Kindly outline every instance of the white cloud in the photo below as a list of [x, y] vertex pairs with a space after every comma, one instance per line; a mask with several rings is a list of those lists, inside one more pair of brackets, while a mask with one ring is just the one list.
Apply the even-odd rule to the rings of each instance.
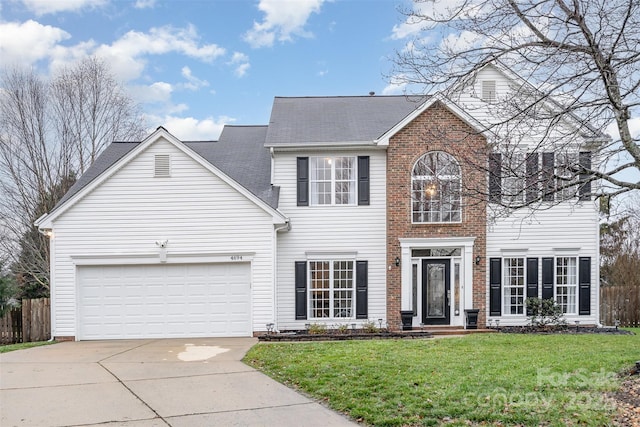
[[438, 21], [463, 19], [467, 19], [476, 16], [481, 10], [478, 0], [447, 0], [438, 2], [434, 1], [429, 1], [414, 3], [413, 9], [413, 13], [409, 15], [403, 23], [394, 26], [392, 29], [391, 39], [398, 40], [417, 35], [432, 28], [436, 25], [430, 20], [422, 18], [427, 17]]
[[23, 3], [27, 8], [38, 16], [61, 12], [71, 12], [78, 11], [84, 8], [93, 8], [101, 6], [107, 3], [108, 0], [22, 0]]
[[233, 123], [236, 120], [226, 116], [222, 116], [218, 118], [209, 117], [201, 120], [191, 117], [185, 117], [165, 116], [164, 118], [154, 117], [150, 117], [147, 122], [158, 124], [152, 127], [154, 129], [161, 125], [180, 140], [187, 141], [210, 140], [217, 140], [225, 124]]
[[133, 6], [137, 9], [154, 8], [156, 4], [156, 0], [137, 0]]
[[396, 95], [403, 94], [407, 86], [406, 78], [401, 74], [399, 74], [391, 77], [390, 82], [382, 91], [382, 95]]
[[261, 23], [254, 22], [253, 27], [245, 33], [244, 40], [250, 44], [253, 48], [268, 47], [273, 45], [275, 41], [291, 41], [293, 35], [305, 37], [310, 37], [311, 34], [303, 29], [312, 13], [319, 13], [321, 6], [325, 0], [260, 0], [258, 7], [266, 15]]
[[247, 72], [250, 67], [249, 61], [249, 57], [245, 54], [240, 52], [234, 52], [231, 59], [228, 64], [236, 67], [234, 72], [237, 77], [243, 77]]
[[145, 55], [160, 55], [175, 52], [206, 62], [211, 62], [218, 57], [224, 55], [225, 49], [213, 44], [199, 44], [199, 37], [195, 28], [191, 25], [185, 28], [177, 28], [170, 26], [151, 28], [148, 33], [130, 31], [110, 45], [101, 45], [95, 50], [96, 55], [106, 59], [110, 63], [115, 74], [122, 79], [131, 80], [140, 76], [146, 65]]
[[157, 103], [159, 102], [166, 103], [170, 102], [173, 90], [173, 86], [171, 84], [164, 82], [155, 82], [150, 85], [134, 85], [128, 86], [129, 92], [136, 101], [143, 103]]
[[32, 20], [29, 20], [23, 23], [7, 22], [9, 23], [0, 23], [0, 55], [4, 64], [19, 65], [31, 65], [40, 60], [49, 57], [59, 42], [69, 39], [71, 35], [60, 28], [44, 25]]
[[194, 76], [193, 75], [191, 70], [188, 66], [184, 66], [181, 70], [181, 74], [188, 82], [180, 84], [180, 87], [185, 89], [194, 91], [199, 89], [203, 87], [209, 87], [209, 82], [205, 80], [200, 79]]

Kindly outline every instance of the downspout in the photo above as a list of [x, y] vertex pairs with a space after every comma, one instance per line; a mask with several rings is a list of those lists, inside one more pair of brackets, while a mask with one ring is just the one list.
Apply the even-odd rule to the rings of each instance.
[[274, 280], [273, 285], [273, 296], [274, 300], [273, 307], [273, 313], [274, 331], [279, 333], [278, 320], [277, 310], [278, 304], [278, 291], [277, 287], [278, 279], [278, 268], [277, 245], [277, 240], [278, 232], [284, 230], [289, 231], [291, 228], [289, 219], [287, 219], [285, 223], [281, 225], [274, 228], [273, 239], [273, 276]]

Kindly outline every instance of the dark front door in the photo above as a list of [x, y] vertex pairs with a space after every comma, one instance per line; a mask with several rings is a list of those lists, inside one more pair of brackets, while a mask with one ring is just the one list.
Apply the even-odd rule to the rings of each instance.
[[422, 320], [425, 325], [446, 325], [450, 324], [450, 259], [434, 260], [422, 260]]

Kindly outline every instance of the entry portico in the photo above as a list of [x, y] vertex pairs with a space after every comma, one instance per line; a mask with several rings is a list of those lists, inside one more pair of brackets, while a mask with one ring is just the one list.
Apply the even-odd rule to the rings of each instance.
[[401, 256], [401, 310], [404, 312], [413, 311], [412, 327], [436, 325], [464, 326], [464, 310], [473, 308], [473, 258], [475, 237], [453, 237], [449, 238], [400, 238]]

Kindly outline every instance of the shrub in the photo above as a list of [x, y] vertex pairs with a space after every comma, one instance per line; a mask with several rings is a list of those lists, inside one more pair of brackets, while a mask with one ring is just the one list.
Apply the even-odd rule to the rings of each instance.
[[554, 299], [542, 299], [533, 297], [535, 298], [527, 298], [525, 302], [530, 321], [531, 326], [537, 328], [546, 328], [550, 326], [566, 326], [566, 321], [562, 309]]
[[362, 324], [362, 332], [367, 333], [375, 333], [379, 332], [379, 328], [377, 327], [375, 322], [368, 320]]
[[320, 323], [313, 323], [309, 325], [308, 329], [308, 333], [314, 335], [326, 334], [327, 328], [326, 324]]

